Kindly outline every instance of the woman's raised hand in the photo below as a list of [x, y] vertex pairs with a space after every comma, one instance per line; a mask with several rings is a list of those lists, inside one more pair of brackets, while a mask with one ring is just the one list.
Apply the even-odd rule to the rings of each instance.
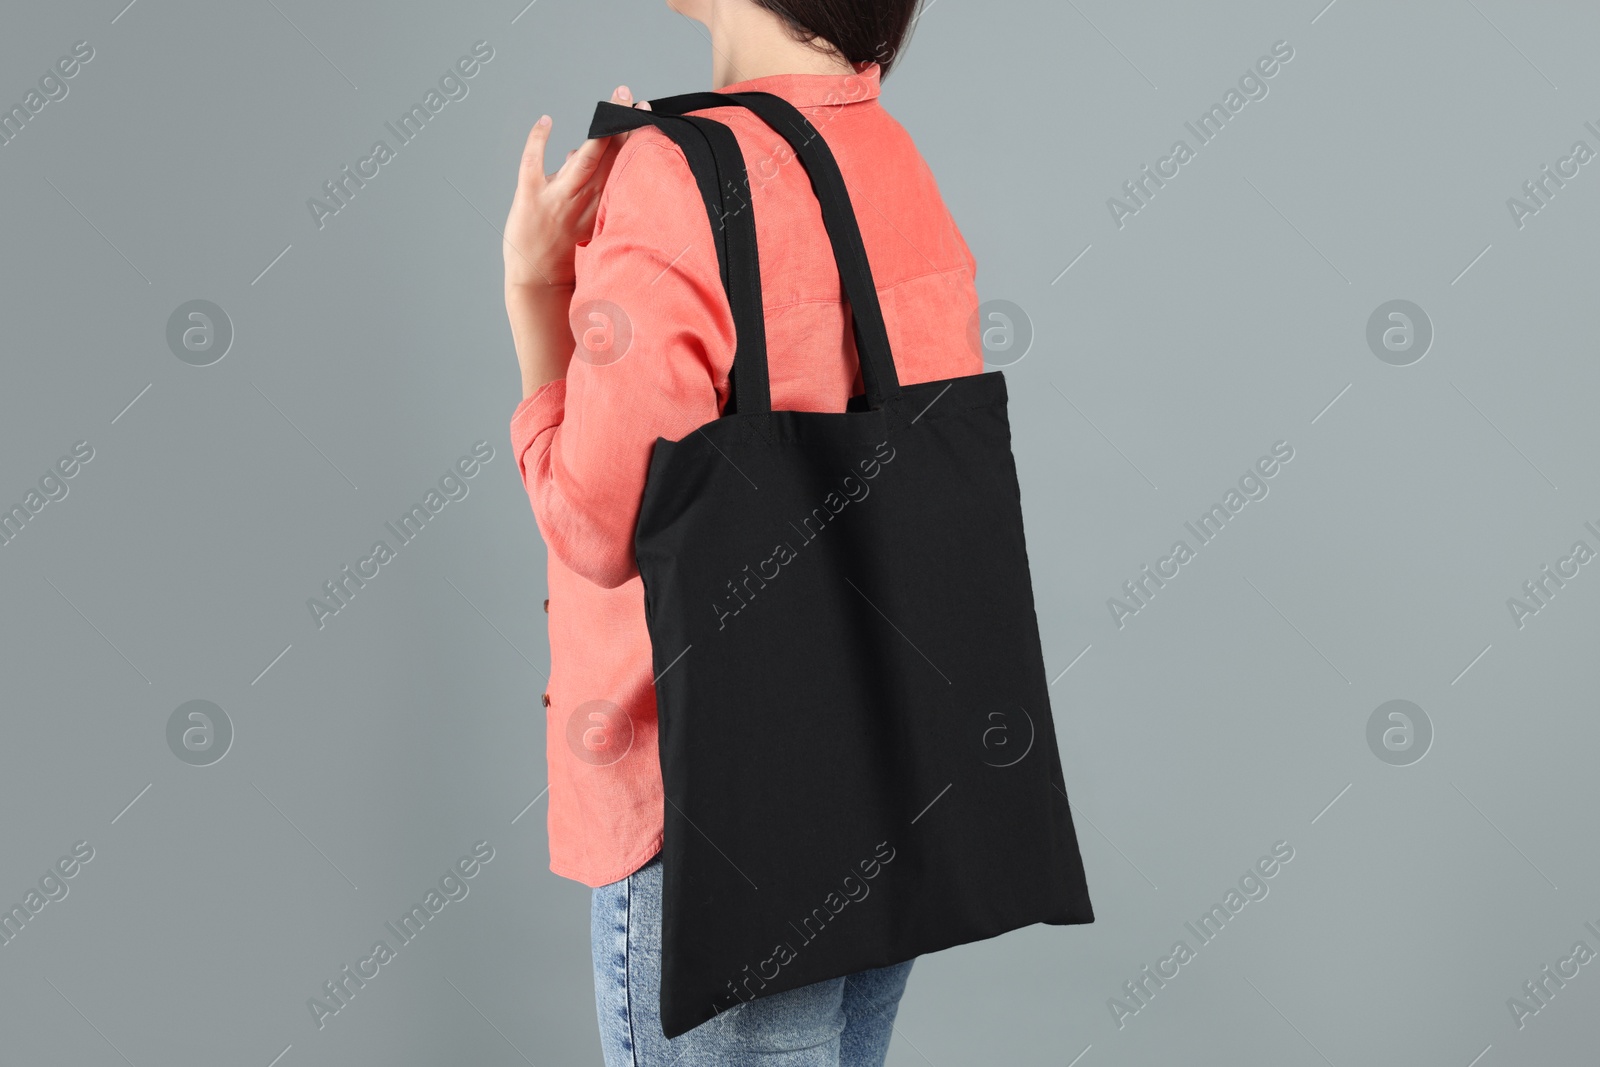
[[[507, 296], [515, 291], [541, 287], [571, 288], [575, 283], [574, 258], [576, 245], [592, 235], [597, 204], [616, 156], [629, 133], [586, 139], [580, 147], [569, 152], [561, 167], [552, 174], [545, 174], [545, 154], [553, 122], [546, 114], [532, 127], [522, 154], [517, 185], [505, 227], [503, 247]], [[611, 96], [612, 103], [648, 108], [648, 102], [634, 103], [627, 86], [620, 86]]]

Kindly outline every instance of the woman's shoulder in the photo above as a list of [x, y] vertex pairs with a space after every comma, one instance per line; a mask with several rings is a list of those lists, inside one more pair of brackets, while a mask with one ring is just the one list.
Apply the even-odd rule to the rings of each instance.
[[651, 219], [669, 218], [689, 207], [704, 214], [704, 207], [686, 157], [680, 147], [669, 137], [652, 125], [633, 130], [616, 155], [605, 182], [598, 207], [597, 225], [602, 225], [605, 218], [620, 213], [635, 216], [648, 225]]
[[686, 156], [680, 146], [656, 126], [644, 126], [631, 132], [615, 158], [609, 182], [630, 172], [658, 176], [665, 172], [680, 172], [687, 175], [690, 171]]

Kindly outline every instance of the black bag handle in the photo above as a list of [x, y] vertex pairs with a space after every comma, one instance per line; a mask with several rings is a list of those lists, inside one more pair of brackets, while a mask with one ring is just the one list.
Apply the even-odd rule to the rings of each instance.
[[[722, 93], [700, 92], [652, 100], [650, 113], [603, 103], [597, 110], [590, 136], [604, 135], [612, 122], [628, 122], [631, 115], [675, 116], [684, 112], [726, 106], [744, 106], [753, 112], [788, 141], [806, 170], [819, 202], [843, 288], [852, 310], [852, 323], [869, 409], [881, 408], [886, 399], [899, 395], [900, 387], [880, 304], [852, 203], [835, 159], [819, 131], [789, 102], [771, 93]], [[739, 217], [752, 215], [742, 151], [726, 127], [713, 123], [719, 129], [709, 139], [725, 199], [737, 208], [721, 217], [736, 220], [729, 238], [741, 246], [738, 255], [729, 249], [730, 263], [744, 259], [743, 242], [754, 239], [754, 227], [738, 225]], [[759, 410], [771, 410], [764, 342], [758, 354], [741, 344], [735, 367], [736, 383], [759, 376], [762, 398]], [[741, 284], [728, 292], [736, 323], [752, 317], [748, 311], [742, 317], [734, 301], [751, 299], [747, 284], [753, 280], [757, 319], [762, 321], [758, 261], [753, 246], [747, 255], [754, 273], [749, 279], [730, 272], [730, 280]], [[748, 375], [738, 370], [739, 360], [747, 356], [752, 364], [759, 357], [761, 366]], [[745, 404], [741, 388], [740, 410], [757, 410]], [[727, 176], [736, 175], [737, 184], [729, 186]]]
[[778, 95], [762, 92], [726, 93], [700, 92], [674, 96], [651, 102], [651, 107], [666, 115], [725, 106], [743, 106], [755, 113], [791, 145], [806, 171], [819, 202], [840, 275], [842, 287], [851, 305], [853, 325], [869, 407], [880, 408], [887, 397], [898, 395], [900, 387], [877, 293], [853, 206], [837, 162], [821, 133], [797, 108]]
[[[703, 199], [714, 238], [723, 286], [728, 296], [736, 330], [736, 350], [732, 373], [732, 412], [765, 413], [771, 410], [763, 307], [754, 215], [747, 202], [741, 203], [740, 189], [747, 189], [747, 177], [742, 153], [733, 132], [722, 123], [698, 117], [664, 114], [602, 102], [597, 107], [588, 136], [602, 137], [647, 125], [656, 126], [682, 148]], [[737, 205], [731, 212], [724, 206], [727, 201]]]

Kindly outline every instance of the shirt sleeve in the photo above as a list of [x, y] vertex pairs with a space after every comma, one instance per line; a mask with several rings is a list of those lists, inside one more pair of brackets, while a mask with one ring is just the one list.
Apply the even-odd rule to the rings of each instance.
[[974, 280], [977, 272], [977, 262], [969, 247], [964, 235], [955, 221], [953, 215], [950, 218], [950, 226], [955, 236], [961, 250], [963, 259], [968, 269], [970, 275]]
[[657, 130], [635, 130], [618, 155], [598, 205], [593, 236], [577, 248], [571, 318], [576, 344], [566, 377], [546, 384], [515, 407], [510, 426], [511, 443], [539, 530], [549, 550], [571, 570], [602, 587], [616, 588], [637, 574], [633, 541], [650, 456], [657, 437], [677, 441], [718, 416], [727, 392], [734, 333], [705, 207], [681, 150]]

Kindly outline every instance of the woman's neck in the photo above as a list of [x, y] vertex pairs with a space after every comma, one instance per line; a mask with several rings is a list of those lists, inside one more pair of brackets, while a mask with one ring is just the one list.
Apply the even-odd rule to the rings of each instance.
[[796, 41], [779, 15], [750, 3], [714, 3], [709, 21], [713, 58], [713, 86], [718, 89], [743, 81], [779, 74], [849, 75], [855, 68], [836, 52], [825, 52], [815, 45]]

